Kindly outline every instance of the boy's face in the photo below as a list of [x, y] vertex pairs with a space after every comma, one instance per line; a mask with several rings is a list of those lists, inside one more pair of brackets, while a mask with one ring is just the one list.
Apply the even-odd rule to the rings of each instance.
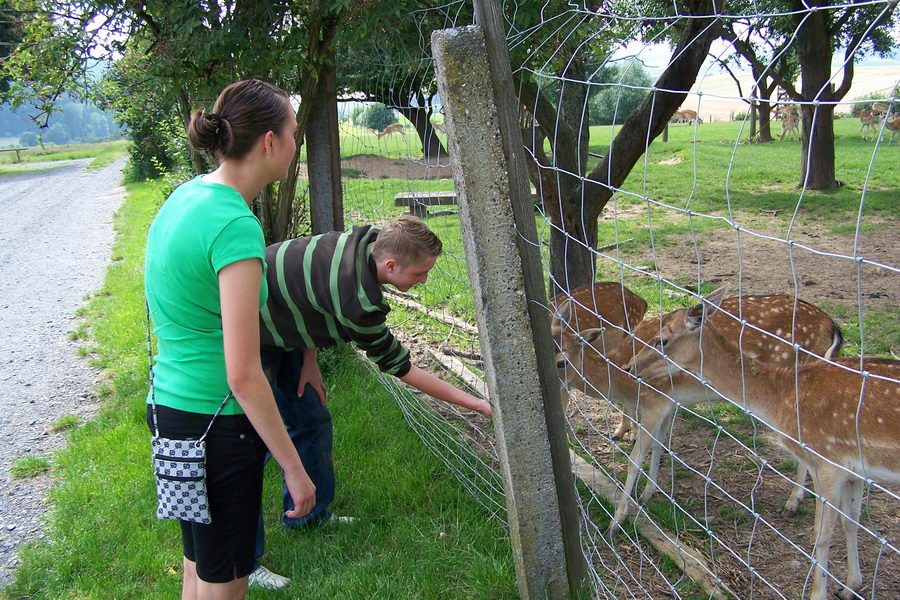
[[405, 292], [415, 285], [427, 281], [429, 272], [435, 265], [437, 258], [436, 256], [428, 256], [421, 260], [402, 268], [394, 259], [389, 259], [385, 262], [386, 274], [386, 279], [385, 283], [389, 283], [399, 290]]

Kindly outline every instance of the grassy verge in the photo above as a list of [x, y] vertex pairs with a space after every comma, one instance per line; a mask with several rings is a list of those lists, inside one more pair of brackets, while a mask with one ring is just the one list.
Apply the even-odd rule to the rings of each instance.
[[[277, 524], [281, 490], [276, 465], [268, 466], [264, 503], [270, 538], [265, 564], [295, 579], [295, 585], [282, 592], [251, 591], [252, 598], [516, 598], [511, 555], [506, 532], [454, 480], [406, 427], [399, 409], [355, 356], [336, 356], [327, 375], [336, 430], [335, 458], [339, 487], [335, 510], [360, 518], [352, 525], [300, 533], [283, 531]], [[9, 598], [175, 598], [180, 587], [180, 544], [176, 522], [154, 519], [155, 496], [149, 462], [149, 435], [144, 421], [146, 382], [144, 315], [141, 284], [144, 235], [159, 201], [151, 183], [128, 186], [130, 194], [116, 218], [119, 235], [112, 254], [123, 258], [110, 265], [105, 283], [83, 312], [89, 327], [92, 360], [106, 371], [106, 381], [98, 392], [105, 405], [98, 418], [72, 431], [69, 448], [53, 457], [53, 468], [60, 481], [53, 492], [47, 539], [29, 545], [20, 553], [22, 564], [5, 593]]]
[[[22, 163], [57, 161], [90, 158], [94, 159], [88, 167], [92, 169], [98, 169], [112, 162], [117, 158], [126, 156], [129, 142], [125, 140], [84, 144], [48, 145], [43, 148], [37, 147], [25, 149], [22, 153]], [[5, 157], [0, 163], [7, 165], [11, 164], [14, 157]]]

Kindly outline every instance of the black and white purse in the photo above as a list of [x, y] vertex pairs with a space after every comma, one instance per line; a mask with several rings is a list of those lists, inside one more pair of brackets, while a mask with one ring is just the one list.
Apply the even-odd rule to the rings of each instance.
[[174, 519], [205, 524], [211, 524], [211, 517], [206, 482], [206, 453], [205, 440], [216, 418], [232, 396], [231, 392], [224, 398], [201, 437], [195, 440], [179, 440], [160, 437], [155, 400], [155, 390], [153, 385], [152, 348], [150, 339], [149, 308], [147, 306], [147, 324], [148, 362], [153, 422], [153, 435], [151, 439], [152, 460], [156, 481], [156, 491], [158, 503], [156, 514], [158, 519]]

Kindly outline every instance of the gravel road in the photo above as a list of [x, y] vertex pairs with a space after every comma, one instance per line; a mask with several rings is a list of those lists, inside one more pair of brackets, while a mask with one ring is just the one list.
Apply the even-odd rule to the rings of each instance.
[[21, 543], [43, 536], [42, 515], [49, 509], [45, 496], [53, 482], [47, 473], [31, 479], [12, 479], [9, 474], [10, 465], [21, 456], [48, 456], [65, 444], [66, 433], [52, 433], [48, 428], [62, 416], [74, 413], [83, 423], [97, 408], [93, 392], [99, 373], [74, 354], [79, 342], [68, 341], [68, 333], [78, 326], [73, 313], [85, 303], [85, 295], [101, 287], [113, 239], [112, 216], [122, 201], [124, 189], [120, 187], [123, 159], [99, 171], [86, 171], [87, 160], [69, 161], [53, 170], [0, 176], [0, 368], [0, 576], [0, 585], [7, 584], [17, 563], [16, 550]]

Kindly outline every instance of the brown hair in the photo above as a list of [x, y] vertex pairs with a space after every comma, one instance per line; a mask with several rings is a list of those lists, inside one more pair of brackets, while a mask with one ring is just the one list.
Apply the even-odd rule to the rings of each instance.
[[288, 94], [275, 85], [255, 79], [234, 82], [225, 88], [219, 95], [210, 113], [198, 109], [192, 116], [188, 131], [188, 138], [194, 148], [205, 151], [218, 162], [227, 159], [240, 159], [248, 154], [258, 139], [268, 131], [280, 132], [283, 124], [291, 113]]
[[377, 236], [372, 252], [376, 261], [391, 255], [397, 260], [402, 269], [420, 261], [426, 257], [435, 257], [440, 255], [442, 251], [442, 244], [440, 240], [427, 226], [421, 219], [408, 215], [402, 215], [384, 227]]

